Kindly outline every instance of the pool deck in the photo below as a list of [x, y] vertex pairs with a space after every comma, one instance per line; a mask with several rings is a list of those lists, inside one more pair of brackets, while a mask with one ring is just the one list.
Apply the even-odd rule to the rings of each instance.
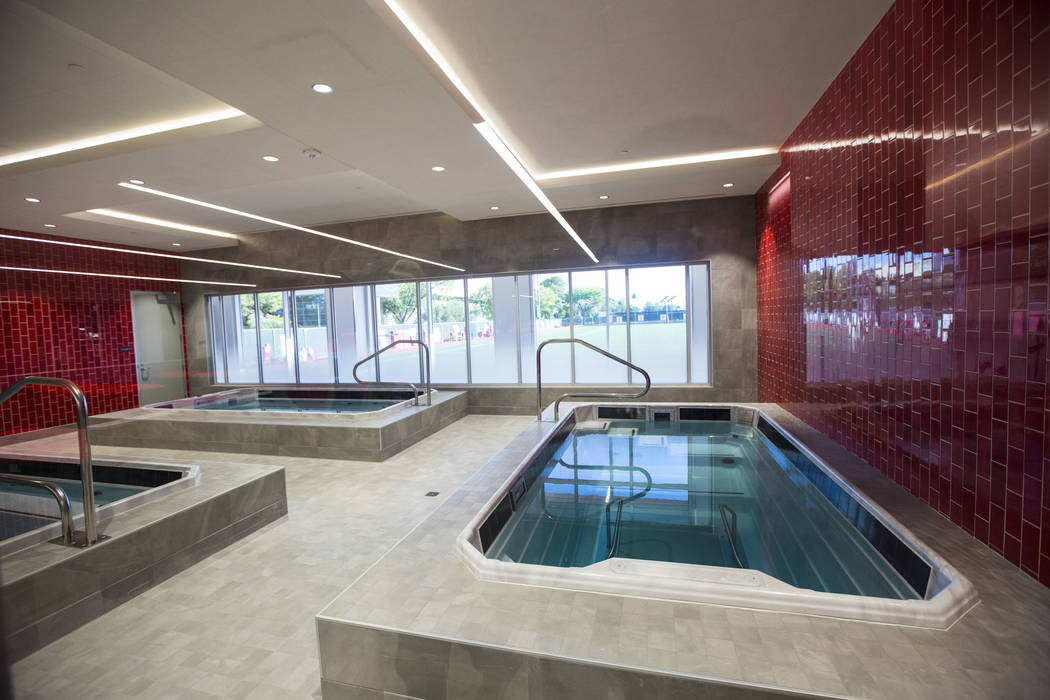
[[[67, 547], [47, 542], [38, 543], [0, 557], [2, 578], [3, 632], [9, 661], [19, 660], [263, 526], [284, 516], [287, 510], [284, 470], [279, 466], [260, 464], [249, 465], [212, 459], [205, 463], [179, 456], [138, 460], [134, 455], [109, 453], [105, 448], [95, 448], [92, 461], [200, 466], [198, 482], [127, 510], [119, 509], [98, 519], [97, 528], [104, 540], [88, 548]], [[47, 431], [47, 437], [37, 438], [31, 433], [20, 435], [24, 442], [5, 441], [0, 450], [3, 456], [31, 455], [35, 456], [76, 457], [76, 444], [70, 431]]]
[[764, 411], [969, 578], [980, 592], [981, 602], [947, 631], [943, 631], [695, 603], [685, 603], [476, 580], [454, 552], [455, 539], [521, 461], [553, 429], [553, 423], [531, 423], [471, 479], [357, 579], [316, 617], [324, 698], [382, 698], [384, 692], [435, 700], [446, 698], [684, 698], [705, 691], [723, 698], [774, 696], [901, 698], [1044, 697], [1050, 678], [1049, 591], [852, 454], [774, 404], [746, 404]]

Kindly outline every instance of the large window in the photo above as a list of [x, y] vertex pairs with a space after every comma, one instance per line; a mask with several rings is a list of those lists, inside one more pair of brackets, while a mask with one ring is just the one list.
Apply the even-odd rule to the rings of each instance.
[[[213, 374], [215, 383], [354, 383], [353, 365], [393, 341], [422, 338], [430, 347], [433, 382], [452, 384], [534, 384], [536, 349], [545, 339], [577, 338], [646, 368], [655, 384], [709, 384], [710, 302], [708, 264], [588, 270], [397, 283], [209, 297], [207, 303]], [[543, 350], [543, 383], [609, 385], [644, 382], [642, 376], [582, 345], [555, 343]], [[403, 344], [362, 365], [358, 373], [363, 381], [416, 382], [422, 380], [423, 354], [418, 346]]]

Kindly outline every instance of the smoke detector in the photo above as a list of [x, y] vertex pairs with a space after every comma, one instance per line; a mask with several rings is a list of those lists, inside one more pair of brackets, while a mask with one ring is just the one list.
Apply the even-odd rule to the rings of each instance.
[[314, 159], [321, 155], [320, 151], [314, 148], [306, 148], [302, 150], [302, 155], [310, 159]]

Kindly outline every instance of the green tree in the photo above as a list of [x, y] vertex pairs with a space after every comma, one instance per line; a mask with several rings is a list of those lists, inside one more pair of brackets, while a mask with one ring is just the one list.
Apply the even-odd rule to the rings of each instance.
[[479, 312], [486, 319], [493, 319], [493, 302], [492, 287], [491, 283], [487, 283], [470, 294], [469, 301], [471, 306], [472, 316]]
[[398, 285], [398, 290], [396, 296], [387, 296], [380, 299], [381, 313], [394, 319], [397, 324], [404, 324], [410, 321], [415, 315], [417, 310], [416, 287], [415, 283], [404, 283]]
[[597, 287], [582, 287], [573, 289], [573, 296], [574, 316], [578, 319], [587, 319], [596, 318], [599, 314], [604, 312], [605, 302], [605, 293], [603, 288]]
[[266, 292], [258, 294], [260, 322], [260, 328], [284, 328], [284, 301], [282, 292]]
[[558, 276], [553, 276], [542, 281], [535, 289], [535, 301], [539, 316], [543, 318], [567, 318], [569, 312], [568, 293], [567, 284], [564, 277]]

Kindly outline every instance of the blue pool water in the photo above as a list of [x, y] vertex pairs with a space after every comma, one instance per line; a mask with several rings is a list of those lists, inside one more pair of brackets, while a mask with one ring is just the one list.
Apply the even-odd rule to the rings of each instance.
[[901, 599], [922, 597], [823, 493], [797, 468], [750, 426], [706, 421], [658, 424], [635, 421], [614, 421], [596, 429], [584, 424], [572, 431], [546, 463], [534, 465], [535, 479], [523, 493], [513, 494], [515, 511], [486, 551], [488, 557], [517, 562], [566, 567], [586, 566], [613, 557], [756, 569], [796, 587], [821, 591]]
[[362, 399], [311, 399], [289, 398], [256, 398], [248, 399], [232, 398], [224, 401], [218, 401], [197, 406], [196, 408], [206, 410], [238, 410], [242, 411], [353, 414], [373, 412], [401, 403], [404, 399], [394, 400]]
[[[59, 510], [55, 497], [40, 488], [0, 481], [0, 540], [7, 539], [59, 521]], [[123, 499], [149, 489], [144, 486], [133, 486], [94, 482], [95, 507]], [[56, 478], [47, 479], [61, 488], [66, 494], [70, 502], [70, 510], [75, 515], [84, 513], [82, 482]]]

